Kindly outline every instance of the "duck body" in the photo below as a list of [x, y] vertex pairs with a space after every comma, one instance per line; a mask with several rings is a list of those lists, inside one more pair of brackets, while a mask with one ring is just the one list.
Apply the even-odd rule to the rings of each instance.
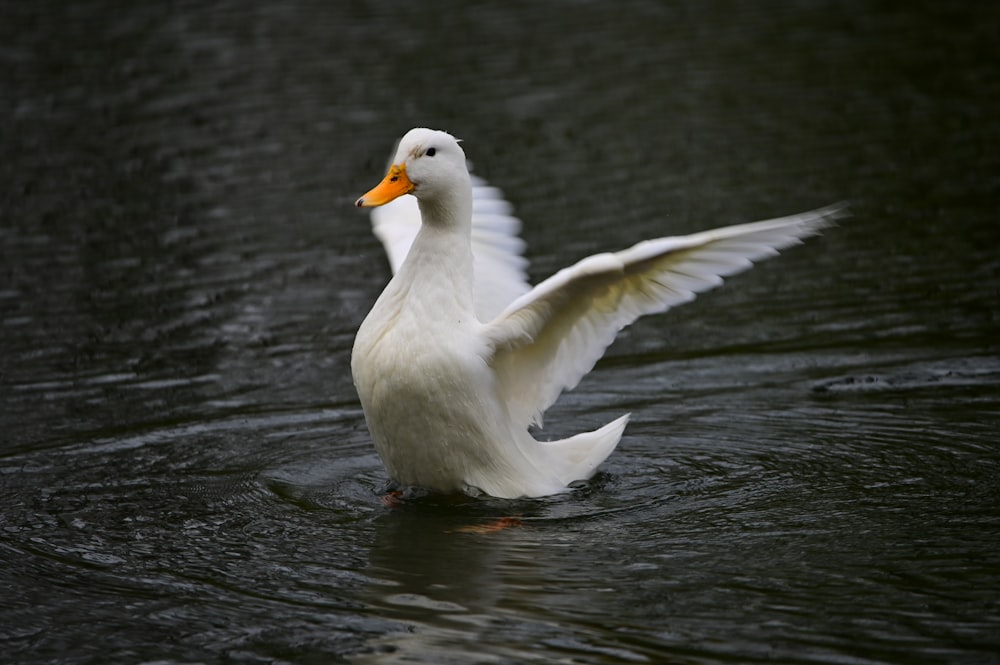
[[[744, 231], [648, 241], [623, 252], [591, 256], [531, 289], [523, 280], [518, 244], [494, 239], [483, 253], [475, 227], [473, 184], [458, 140], [443, 132], [415, 128], [401, 140], [386, 179], [357, 202], [359, 207], [381, 206], [412, 192], [419, 205], [419, 219], [394, 275], [359, 328], [352, 353], [352, 373], [376, 451], [393, 481], [441, 492], [482, 493], [507, 498], [543, 496], [566, 490], [572, 481], [589, 479], [620, 440], [628, 414], [597, 430], [557, 441], [537, 441], [527, 430], [564, 389], [572, 388], [593, 366], [619, 329], [641, 314], [662, 311], [721, 281], [721, 277], [749, 267], [749, 257], [767, 256], [821, 226], [834, 209], [794, 224], [781, 220], [769, 227], [729, 227]], [[491, 282], [502, 282], [505, 307], [500, 312], [483, 309], [490, 299], [479, 296]], [[501, 269], [479, 258], [490, 253], [500, 257]]]
[[[420, 202], [422, 218], [437, 221], [423, 224], [399, 269], [359, 328], [352, 353], [352, 373], [375, 447], [391, 478], [401, 484], [419, 486], [441, 492], [485, 493], [500, 497], [540, 496], [562, 491], [575, 477], [564, 480], [545, 449], [558, 444], [537, 442], [524, 427], [515, 427], [490, 363], [494, 352], [473, 309], [473, 258], [471, 246], [471, 183], [446, 190], [434, 205]], [[588, 478], [594, 470], [581, 469], [568, 475]]]
[[[547, 495], [563, 491], [571, 481], [590, 477], [595, 469], [581, 469], [563, 477], [544, 448], [558, 446], [558, 442], [537, 442], [525, 428], [515, 428], [488, 360], [491, 351], [482, 342], [478, 322], [453, 319], [449, 326], [446, 311], [435, 310], [441, 325], [423, 326], [421, 317], [397, 301], [389, 300], [374, 308], [356, 337], [351, 369], [374, 445], [390, 477], [400, 484], [424, 487], [440, 492], [482, 493], [507, 498]], [[609, 449], [613, 448], [621, 434], [620, 428]], [[392, 320], [382, 327], [383, 316]]]

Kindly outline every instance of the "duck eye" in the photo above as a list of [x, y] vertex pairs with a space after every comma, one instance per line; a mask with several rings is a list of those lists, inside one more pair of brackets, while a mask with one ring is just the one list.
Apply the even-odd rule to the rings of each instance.
[[436, 149], [433, 147], [426, 149], [425, 155], [429, 157], [433, 157], [436, 153]]

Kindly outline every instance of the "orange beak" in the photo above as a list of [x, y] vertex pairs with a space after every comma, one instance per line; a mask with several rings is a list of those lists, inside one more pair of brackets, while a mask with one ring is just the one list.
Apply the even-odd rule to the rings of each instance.
[[384, 179], [372, 189], [356, 201], [357, 207], [374, 207], [386, 204], [402, 195], [409, 193], [415, 188], [414, 184], [407, 178], [405, 165], [392, 165]]

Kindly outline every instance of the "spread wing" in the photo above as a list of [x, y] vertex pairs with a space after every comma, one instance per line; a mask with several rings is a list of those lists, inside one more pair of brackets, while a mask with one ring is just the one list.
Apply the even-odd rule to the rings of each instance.
[[[526, 244], [519, 236], [522, 222], [512, 214], [512, 206], [504, 198], [499, 189], [490, 186], [476, 176], [472, 176], [473, 187], [472, 242], [474, 261], [474, 305], [477, 316], [482, 321], [489, 321], [514, 300], [530, 290], [526, 275], [527, 261], [522, 255]], [[374, 234], [384, 245], [393, 273], [399, 269], [420, 227], [421, 221], [419, 209], [415, 197], [407, 195], [372, 210], [371, 216]]]
[[794, 245], [846, 214], [844, 205], [836, 205], [801, 214], [677, 237], [647, 240], [621, 252], [593, 255], [547, 279], [509, 305], [497, 318], [485, 325], [485, 332], [494, 347], [493, 366], [500, 382], [500, 393], [508, 396], [512, 417], [526, 427], [531, 423], [541, 425], [543, 412], [553, 404], [563, 390], [573, 388], [590, 371], [620, 330], [642, 315], [660, 312], [694, 299], [697, 294], [722, 284], [723, 278], [749, 269], [754, 262], [774, 255], [781, 249]]

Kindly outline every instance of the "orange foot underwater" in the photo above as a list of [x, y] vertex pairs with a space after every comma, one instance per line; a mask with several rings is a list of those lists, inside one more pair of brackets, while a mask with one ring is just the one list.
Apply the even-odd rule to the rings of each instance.
[[522, 520], [517, 517], [504, 517], [485, 524], [462, 527], [455, 531], [461, 533], [484, 534], [488, 534], [510, 528], [523, 526]]
[[404, 505], [404, 492], [399, 490], [393, 490], [379, 497], [380, 501], [387, 507], [392, 508], [398, 508]]

